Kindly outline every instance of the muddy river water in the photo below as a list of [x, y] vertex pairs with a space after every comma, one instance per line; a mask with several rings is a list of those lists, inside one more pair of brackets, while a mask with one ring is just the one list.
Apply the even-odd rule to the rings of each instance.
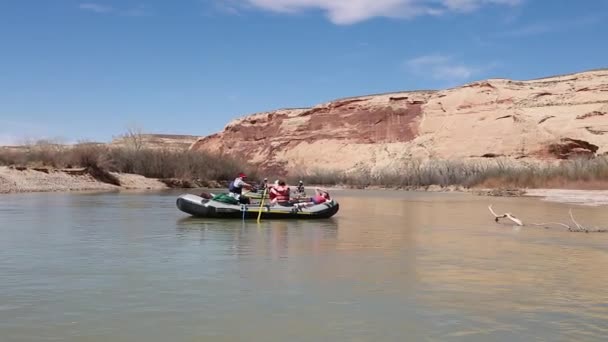
[[387, 191], [335, 191], [342, 208], [333, 219], [317, 221], [273, 221], [251, 222], [192, 219], [175, 208], [176, 191], [143, 193], [67, 194], [59, 193], [4, 195], [0, 197], [0, 341], [456, 341], [604, 341], [608, 336], [608, 233], [572, 233], [561, 230], [496, 224], [486, 207], [491, 202], [497, 212], [509, 211], [528, 222], [568, 221], [568, 209], [573, 207], [576, 217], [590, 225], [608, 225], [608, 207], [583, 207], [545, 202], [531, 198], [516, 199], [479, 197], [473, 195]]

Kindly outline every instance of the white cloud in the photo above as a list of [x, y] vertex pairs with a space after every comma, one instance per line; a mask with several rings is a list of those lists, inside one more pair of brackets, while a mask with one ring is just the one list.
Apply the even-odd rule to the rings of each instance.
[[308, 10], [319, 10], [325, 12], [330, 21], [336, 24], [346, 25], [364, 21], [376, 17], [401, 18], [408, 18], [423, 15], [438, 15], [448, 12], [469, 12], [477, 9], [485, 5], [504, 5], [515, 6], [524, 0], [238, 0], [219, 0], [220, 3], [238, 4], [242, 6], [255, 7], [264, 10], [280, 13], [297, 13]]
[[90, 11], [97, 13], [109, 13], [113, 11], [114, 10], [112, 7], [108, 6], [101, 5], [96, 3], [82, 3], [78, 6], [81, 10]]
[[459, 63], [449, 56], [436, 54], [434, 55], [429, 55], [413, 58], [405, 62], [405, 67], [407, 71], [414, 75], [422, 77], [429, 77], [433, 79], [441, 81], [456, 82], [465, 81], [470, 79], [487, 68], [488, 67], [474, 67]]
[[145, 6], [140, 5], [140, 6], [128, 9], [119, 9], [95, 3], [81, 3], [78, 7], [82, 10], [96, 13], [101, 14], [110, 14], [124, 16], [132, 17], [136, 17], [149, 16], [150, 14]]

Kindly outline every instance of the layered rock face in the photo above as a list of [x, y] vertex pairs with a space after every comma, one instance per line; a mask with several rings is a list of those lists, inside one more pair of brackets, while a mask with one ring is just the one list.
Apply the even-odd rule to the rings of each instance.
[[251, 115], [229, 123], [221, 133], [198, 139], [190, 148], [228, 154], [259, 165], [270, 171], [280, 173], [319, 168], [346, 170], [359, 167], [374, 169], [390, 167], [411, 159], [458, 159], [504, 157], [510, 158], [561, 159], [602, 154], [608, 152], [608, 69], [527, 81], [515, 81], [504, 79], [491, 79], [441, 91], [422, 91], [363, 96], [338, 100], [305, 109], [286, 109]]
[[195, 141], [196, 143], [198, 137], [194, 136], [186, 135], [156, 134], [134, 134], [136, 135], [120, 137], [113, 140], [109, 145], [113, 147], [127, 147], [135, 145], [148, 148], [157, 149], [184, 150], [188, 149]]

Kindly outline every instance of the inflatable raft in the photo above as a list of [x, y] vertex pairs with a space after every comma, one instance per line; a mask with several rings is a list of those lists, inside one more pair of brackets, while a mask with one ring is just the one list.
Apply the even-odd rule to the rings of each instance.
[[[196, 217], [237, 219], [257, 219], [260, 208], [259, 204], [241, 205], [237, 205], [220, 202], [190, 194], [186, 194], [178, 197], [176, 204], [178, 209], [186, 213]], [[305, 208], [297, 208], [293, 206], [271, 205], [264, 205], [262, 208], [261, 219], [320, 219], [329, 218], [336, 214], [339, 209], [339, 205], [333, 198], [331, 201]]]

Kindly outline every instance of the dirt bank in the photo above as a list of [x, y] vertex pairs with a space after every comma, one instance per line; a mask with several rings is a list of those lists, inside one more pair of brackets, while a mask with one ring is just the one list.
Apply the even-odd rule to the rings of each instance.
[[53, 169], [20, 169], [5, 167], [0, 167], [0, 193], [33, 192], [76, 191], [89, 191], [93, 190], [106, 191], [114, 191], [132, 189], [166, 189], [167, 185], [156, 179], [152, 179], [137, 175], [131, 174], [109, 173], [119, 180], [120, 186], [109, 184], [96, 179], [84, 169], [61, 170]]

